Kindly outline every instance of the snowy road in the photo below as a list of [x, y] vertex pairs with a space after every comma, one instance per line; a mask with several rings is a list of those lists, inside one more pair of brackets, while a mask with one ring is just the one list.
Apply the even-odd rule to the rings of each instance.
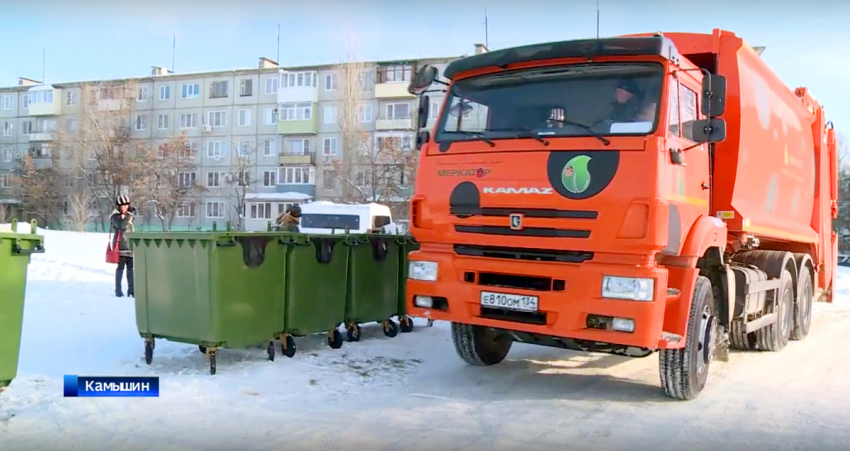
[[[714, 362], [707, 388], [696, 401], [684, 403], [666, 399], [659, 387], [656, 356], [633, 360], [612, 356], [592, 356], [517, 344], [503, 364], [489, 368], [466, 367], [454, 353], [446, 324], [438, 323], [392, 339], [384, 337], [376, 327], [365, 327], [363, 340], [332, 351], [321, 337], [299, 339], [296, 358], [266, 362], [263, 350], [221, 350], [218, 375], [209, 377], [205, 360], [194, 346], [159, 341], [152, 366], [144, 364], [142, 342], [136, 332], [132, 300], [111, 298], [111, 268], [100, 263], [102, 237], [47, 232], [48, 254], [34, 257], [30, 273], [19, 376], [0, 398], [0, 451], [55, 449], [87, 451], [112, 450], [314, 450], [325, 449], [400, 450], [622, 450], [838, 450], [850, 447], [850, 360], [842, 353], [842, 344], [850, 341], [850, 273], [843, 270], [836, 305], [817, 304], [812, 332], [804, 342], [792, 342], [781, 353], [733, 352], [728, 363]], [[160, 375], [161, 397], [148, 399], [62, 398], [62, 374], [105, 375]]]

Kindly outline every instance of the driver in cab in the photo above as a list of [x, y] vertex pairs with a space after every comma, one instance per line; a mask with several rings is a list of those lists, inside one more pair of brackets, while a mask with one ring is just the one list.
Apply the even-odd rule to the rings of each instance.
[[642, 96], [637, 84], [631, 79], [621, 79], [615, 87], [613, 109], [608, 113], [606, 123], [639, 122], [654, 122], [655, 102], [643, 104], [640, 100]]

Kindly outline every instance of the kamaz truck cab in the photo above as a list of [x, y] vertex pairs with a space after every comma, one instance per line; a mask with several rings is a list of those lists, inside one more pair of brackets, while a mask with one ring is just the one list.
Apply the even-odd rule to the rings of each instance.
[[[717, 344], [724, 344], [737, 317], [743, 326], [735, 337], [754, 338], [756, 328], [777, 327], [776, 315], [755, 324], [762, 311], [770, 313], [764, 299], [787, 284], [768, 272], [748, 273], [760, 262], [737, 266], [728, 260], [727, 225], [715, 215], [713, 190], [716, 145], [726, 139], [726, 77], [719, 75], [711, 35], [687, 35], [703, 55], [700, 67], [681, 54], [672, 40], [662, 34], [557, 42], [494, 51], [457, 60], [446, 68], [441, 82], [437, 68], [425, 66], [416, 73], [408, 91], [419, 96], [420, 130], [428, 119], [429, 92], [446, 92], [434, 129], [419, 131], [420, 159], [411, 207], [411, 231], [421, 248], [411, 253], [406, 306], [412, 316], [452, 322], [453, 339], [458, 355], [471, 365], [493, 365], [505, 359], [513, 341], [638, 357], [660, 351], [660, 372], [664, 391], [673, 398], [694, 399], [703, 388]], [[754, 303], [740, 308], [743, 297], [762, 299], [758, 313]]]

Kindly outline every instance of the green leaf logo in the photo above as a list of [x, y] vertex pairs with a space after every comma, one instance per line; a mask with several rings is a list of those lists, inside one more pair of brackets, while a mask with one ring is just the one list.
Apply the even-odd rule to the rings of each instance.
[[590, 185], [591, 180], [591, 176], [588, 170], [588, 165], [591, 157], [584, 155], [579, 155], [568, 161], [564, 167], [562, 173], [562, 182], [565, 188], [570, 192], [574, 194], [579, 194], [587, 190]]

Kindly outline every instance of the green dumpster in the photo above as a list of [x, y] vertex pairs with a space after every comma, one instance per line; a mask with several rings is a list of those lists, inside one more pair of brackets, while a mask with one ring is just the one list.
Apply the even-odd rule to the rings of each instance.
[[44, 253], [44, 238], [36, 234], [36, 222], [32, 221], [30, 233], [18, 233], [18, 223], [13, 218], [11, 232], [0, 231], [0, 294], [0, 352], [0, 392], [4, 391], [17, 374], [25, 298], [27, 271], [31, 253]]
[[409, 268], [409, 253], [419, 249], [419, 243], [414, 239], [412, 235], [403, 235], [396, 238], [399, 244], [399, 262], [398, 299], [397, 314], [399, 317], [402, 332], [410, 332], [413, 328], [413, 323], [411, 318], [407, 316], [406, 311], [407, 302], [406, 295], [406, 286]]
[[382, 322], [384, 334], [393, 338], [398, 332], [398, 325], [390, 318], [398, 313], [399, 246], [396, 236], [383, 234], [368, 234], [366, 235], [352, 235], [349, 241], [350, 250], [346, 302], [346, 313], [345, 317], [349, 341], [357, 341], [361, 338], [359, 324], [370, 322]]
[[346, 235], [309, 235], [293, 233], [280, 234], [280, 241], [286, 248], [287, 269], [285, 277], [286, 281], [284, 308], [284, 326], [285, 334], [280, 338], [285, 353], [290, 356], [295, 354], [295, 344], [293, 336], [304, 336], [321, 332], [328, 332], [328, 345], [335, 350], [342, 346], [342, 337], [337, 327], [344, 321], [349, 247], [346, 243], [350, 238]]
[[285, 319], [283, 304], [285, 289], [286, 248], [280, 245], [277, 233], [215, 231], [209, 232], [146, 232], [129, 234], [135, 262], [135, 296], [136, 320], [139, 333], [145, 340], [145, 360], [151, 364], [156, 338], [197, 345], [208, 356], [211, 374], [215, 374], [217, 348], [246, 348], [265, 342], [269, 360], [275, 360], [274, 340], [282, 335]]

